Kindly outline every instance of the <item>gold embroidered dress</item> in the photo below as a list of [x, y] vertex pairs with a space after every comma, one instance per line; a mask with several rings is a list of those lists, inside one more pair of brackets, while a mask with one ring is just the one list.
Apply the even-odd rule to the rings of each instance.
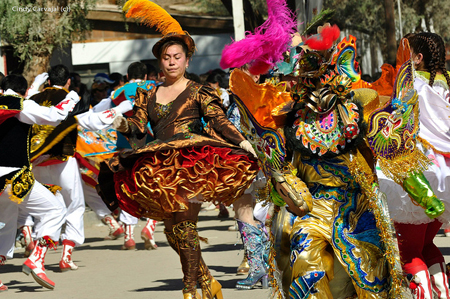
[[[121, 208], [138, 217], [145, 216], [156, 220], [160, 220], [171, 217], [171, 213], [187, 209], [187, 201], [195, 198], [204, 201], [222, 202], [228, 205], [241, 196], [251, 183], [258, 170], [257, 164], [249, 154], [237, 146], [244, 138], [224, 114], [220, 99], [211, 88], [189, 81], [184, 91], [173, 101], [163, 106], [156, 102], [156, 89], [149, 91], [138, 89], [134, 109], [134, 115], [128, 119], [130, 130], [127, 137], [135, 136], [139, 139], [145, 137], [146, 125], [149, 120], [156, 139], [137, 150], [122, 152], [108, 163], [111, 170], [115, 171], [114, 178], [115, 195]], [[102, 192], [106, 195], [107, 191], [103, 185]], [[99, 181], [101, 186], [103, 181], [100, 176]], [[206, 125], [202, 124], [202, 117]]]

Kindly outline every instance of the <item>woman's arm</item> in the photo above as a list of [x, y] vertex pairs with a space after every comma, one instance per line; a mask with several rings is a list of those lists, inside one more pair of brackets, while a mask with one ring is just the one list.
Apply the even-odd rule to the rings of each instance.
[[137, 88], [136, 93], [135, 101], [133, 109], [133, 115], [127, 119], [127, 125], [125, 131], [119, 130], [125, 137], [129, 137], [134, 136], [138, 139], [142, 139], [146, 136], [147, 132], [146, 126], [148, 122], [148, 103], [150, 92], [146, 90], [141, 88]]
[[218, 133], [227, 139], [233, 144], [238, 145], [246, 139], [243, 136], [238, 130], [227, 118], [224, 111], [220, 98], [214, 90], [206, 86], [202, 86], [197, 94], [197, 98], [201, 106], [201, 108], [205, 121], [210, 124], [213, 129]]

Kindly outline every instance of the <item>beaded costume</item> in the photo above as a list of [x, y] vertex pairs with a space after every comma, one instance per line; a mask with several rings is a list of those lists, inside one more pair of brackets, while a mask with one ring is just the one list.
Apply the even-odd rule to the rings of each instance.
[[[339, 29], [335, 26], [319, 27], [319, 33], [302, 42], [293, 43], [283, 62], [277, 67], [285, 73], [298, 77], [298, 83], [291, 88], [292, 101], [285, 101], [285, 96], [273, 86], [256, 86], [235, 70], [231, 76], [231, 89], [243, 103], [241, 127], [250, 129], [245, 135], [253, 144], [262, 164], [273, 170], [284, 166], [282, 175], [291, 187], [291, 192], [302, 198], [308, 205], [308, 198], [312, 195], [312, 205], [306, 215], [285, 213], [285, 217], [277, 217], [273, 227], [279, 269], [283, 271], [283, 289], [290, 298], [326, 298], [356, 296], [360, 298], [397, 298], [410, 296], [404, 285], [397, 246], [384, 199], [379, 189], [374, 171], [376, 159], [385, 164], [384, 172], [397, 181], [429, 213], [429, 217], [437, 217], [444, 211], [422, 174], [428, 163], [427, 159], [415, 146], [414, 140], [418, 131], [418, 112], [417, 95], [412, 86], [412, 67], [410, 60], [402, 66], [390, 101], [383, 104], [374, 90], [364, 89], [352, 90], [352, 68], [348, 68], [346, 56], [340, 54], [347, 49], [347, 45], [334, 47], [333, 43], [339, 36]], [[346, 282], [335, 285], [331, 284], [336, 270], [332, 265], [335, 259], [351, 279], [350, 287]], [[277, 204], [282, 196], [276, 185], [284, 180], [272, 177], [272, 198]], [[283, 151], [281, 137], [284, 133], [287, 151], [293, 152], [292, 171]], [[430, 202], [436, 203], [435, 212], [431, 212]], [[281, 138], [267, 137], [268, 133], [277, 135]], [[302, 180], [288, 179], [294, 175]], [[274, 296], [283, 297], [282, 291]], [[306, 182], [307, 190], [301, 187]], [[275, 291], [280, 286], [274, 284]], [[278, 157], [275, 161], [269, 157]], [[223, 56], [230, 54], [224, 51]]]

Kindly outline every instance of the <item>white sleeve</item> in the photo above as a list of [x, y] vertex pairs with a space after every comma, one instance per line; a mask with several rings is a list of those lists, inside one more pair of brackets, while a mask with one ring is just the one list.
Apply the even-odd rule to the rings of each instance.
[[92, 108], [92, 111], [95, 112], [99, 112], [107, 110], [113, 108], [112, 106], [112, 102], [111, 98], [105, 98]]
[[90, 131], [95, 131], [104, 129], [110, 127], [117, 116], [122, 114], [115, 112], [114, 109], [110, 109], [101, 112], [95, 113], [91, 110], [85, 113], [75, 116], [79, 125], [84, 129]]
[[228, 92], [224, 89], [221, 89], [222, 93], [221, 95], [223, 106], [226, 108], [228, 108], [230, 104], [229, 96]]
[[53, 106], [49, 107], [41, 106], [32, 100], [23, 100], [23, 107], [22, 111], [15, 116], [22, 122], [28, 124], [49, 125], [56, 126], [67, 117], [69, 111], [66, 113], [61, 113], [61, 110]]
[[[113, 108], [102, 111], [95, 111], [92, 109], [80, 115], [76, 116], [78, 123], [81, 127], [87, 130], [94, 131], [104, 129], [110, 126], [113, 122], [115, 118], [123, 115], [121, 114], [132, 110], [133, 106], [130, 101], [124, 101], [117, 106]], [[96, 107], [101, 104], [104, 100], [95, 106]], [[110, 99], [104, 99], [109, 101], [111, 103]], [[103, 106], [105, 107], [108, 105], [104, 104]]]

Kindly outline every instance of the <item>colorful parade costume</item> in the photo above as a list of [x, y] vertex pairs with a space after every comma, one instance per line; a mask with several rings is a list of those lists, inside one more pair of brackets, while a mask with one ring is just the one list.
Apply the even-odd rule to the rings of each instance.
[[[110, 232], [106, 239], [115, 239], [125, 234], [125, 240], [123, 249], [135, 249], [136, 244], [134, 238], [133, 230], [139, 219], [123, 211], [120, 212], [120, 219], [123, 224], [124, 228], [111, 216], [111, 212], [98, 195], [94, 187], [98, 184], [98, 178], [100, 163], [106, 159], [112, 158], [117, 152], [125, 148], [132, 148], [125, 137], [114, 129], [110, 128], [94, 131], [87, 130], [80, 125], [78, 128], [79, 137], [77, 140], [77, 159], [79, 163], [82, 177], [85, 182], [85, 187], [84, 191], [86, 203], [90, 206], [108, 227]], [[86, 114], [104, 111], [119, 110], [126, 116], [131, 116], [137, 88], [149, 90], [155, 87], [156, 82], [150, 80], [146, 81], [133, 79], [132, 81], [114, 90], [110, 97], [103, 100], [95, 106]], [[157, 247], [154, 241], [153, 234], [155, 225], [153, 220], [149, 219], [147, 225], [141, 233], [141, 237], [143, 238], [148, 249], [153, 249]], [[154, 140], [149, 134], [146, 142]], [[86, 118], [87, 114], [81, 117]]]
[[[444, 212], [443, 204], [438, 200], [429, 186], [423, 180], [422, 171], [427, 167], [428, 159], [416, 149], [414, 141], [418, 130], [418, 109], [417, 96], [412, 87], [412, 65], [409, 61], [403, 65], [390, 101], [383, 105], [375, 91], [367, 89], [352, 90], [351, 78], [338, 72], [340, 66], [332, 62], [333, 55], [339, 54], [332, 44], [339, 36], [339, 30], [334, 26], [319, 27], [320, 33], [309, 38], [300, 44], [293, 44], [288, 57], [285, 74], [293, 74], [298, 77], [298, 83], [290, 91], [293, 101], [282, 103], [283, 96], [275, 92], [269, 93], [274, 87], [257, 88], [247, 81], [250, 87], [243, 88], [238, 77], [231, 89], [242, 101], [250, 112], [258, 112], [270, 105], [279, 106], [264, 117], [254, 118], [261, 123], [274, 124], [279, 133], [283, 124], [287, 150], [293, 151], [293, 163], [297, 177], [303, 180], [313, 198], [312, 207], [307, 215], [278, 219], [277, 224], [284, 224], [282, 236], [289, 235], [290, 244], [281, 244], [278, 252], [290, 254], [290, 264], [283, 255], [276, 258], [279, 265], [291, 279], [284, 278], [283, 287], [291, 298], [329, 298], [356, 295], [360, 298], [391, 298], [408, 297], [398, 257], [398, 251], [383, 196], [379, 190], [374, 170], [376, 159], [384, 163], [385, 172], [392, 177], [433, 217], [437, 217]], [[343, 285], [330, 289], [333, 276], [333, 255], [351, 279], [354, 288], [353, 293]], [[288, 170], [283, 176], [295, 190], [295, 180], [289, 181], [288, 176], [295, 173]], [[265, 147], [274, 151], [273, 143], [266, 139]], [[255, 129], [256, 135], [263, 136], [264, 131]], [[248, 116], [247, 126], [254, 125]], [[289, 246], [290, 250], [286, 251], [283, 246]], [[277, 198], [276, 193], [272, 193], [272, 198]], [[254, 90], [251, 98], [249, 90]], [[253, 140], [254, 136], [245, 134]]]
[[[31, 140], [30, 157], [33, 162], [34, 169], [33, 171], [37, 179], [44, 183], [51, 184], [55, 184], [61, 187], [62, 198], [67, 209], [66, 218], [67, 227], [61, 237], [64, 246], [63, 255], [60, 262], [60, 269], [63, 271], [70, 269], [75, 270], [78, 268], [73, 262], [71, 258], [72, 249], [84, 243], [84, 222], [83, 217], [85, 210], [85, 204], [82, 186], [82, 182], [77, 161], [74, 156], [77, 137], [77, 121], [74, 114], [85, 112], [77, 107], [67, 118], [57, 126], [39, 125], [33, 125], [33, 135]], [[29, 98], [42, 106], [54, 105], [64, 98], [68, 91], [61, 87], [56, 85], [45, 89], [40, 93]], [[84, 103], [79, 102], [78, 106]]]
[[[450, 122], [448, 118], [450, 114], [449, 101], [449, 91], [444, 75], [437, 75], [433, 88], [428, 85], [429, 76], [428, 72], [415, 72], [414, 87], [417, 91], [419, 97], [420, 121], [420, 131], [418, 135], [419, 147], [432, 162], [428, 169], [424, 171], [425, 176], [430, 183], [438, 198], [440, 198], [446, 205], [450, 205], [450, 194], [449, 190], [450, 182], [450, 138], [448, 134], [450, 127]], [[434, 220], [427, 216], [421, 207], [413, 204], [407, 194], [395, 183], [379, 172], [380, 186], [382, 191], [386, 194], [389, 199], [389, 208], [391, 216], [394, 222], [414, 224], [430, 223]], [[446, 223], [450, 221], [450, 211], [446, 209], [442, 215], [436, 218], [442, 223]]]

